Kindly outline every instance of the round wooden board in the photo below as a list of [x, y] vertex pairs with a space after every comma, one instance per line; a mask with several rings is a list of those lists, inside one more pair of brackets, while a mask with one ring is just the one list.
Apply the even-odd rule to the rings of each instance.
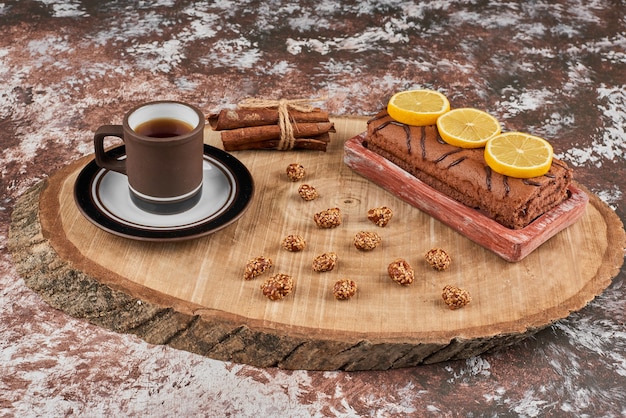
[[[150, 343], [165, 344], [218, 359], [263, 366], [316, 370], [381, 370], [465, 358], [512, 344], [583, 307], [607, 287], [622, 265], [626, 238], [621, 221], [611, 209], [592, 194], [583, 219], [559, 233], [518, 263], [507, 262], [356, 174], [343, 164], [343, 141], [365, 130], [365, 118], [333, 118], [337, 130], [327, 152], [242, 151], [233, 154], [251, 170], [257, 191], [247, 212], [235, 223], [211, 235], [184, 242], [142, 242], [115, 236], [96, 228], [79, 213], [72, 196], [75, 178], [91, 157], [74, 162], [26, 193], [17, 204], [12, 219], [9, 244], [18, 269], [28, 285], [41, 294], [52, 306], [118, 332], [134, 333]], [[285, 273], [295, 277], [295, 291], [282, 301], [268, 301], [259, 290], [262, 280], [274, 273]], [[415, 268], [416, 282], [403, 288], [387, 277], [387, 264], [401, 256]], [[448, 283], [467, 289], [474, 300], [463, 309], [449, 310], [441, 299], [441, 290]], [[261, 254], [275, 261], [271, 272], [254, 280], [241, 279], [246, 260]], [[451, 269], [440, 273], [428, 267], [422, 255], [432, 247], [442, 247], [452, 255]], [[338, 206], [343, 214], [343, 224], [336, 229], [319, 229], [313, 221], [313, 213]], [[370, 252], [360, 252], [353, 246], [353, 236], [360, 230], [376, 231], [382, 238], [381, 246]], [[331, 293], [333, 283], [340, 278], [350, 278], [358, 282], [358, 294], [349, 301], [336, 301]], [[336, 270], [315, 274], [310, 267], [314, 256], [333, 250], [340, 256]], [[367, 209], [384, 205], [391, 207], [395, 215], [387, 227], [379, 228], [366, 219]], [[308, 241], [305, 250], [296, 254], [281, 249], [281, 239], [289, 234], [300, 234]], [[289, 182], [284, 169], [292, 162], [299, 162], [308, 170], [304, 181]], [[301, 183], [312, 184], [320, 193], [319, 199], [305, 203], [296, 192]], [[219, 133], [207, 131], [206, 142], [221, 148]]]

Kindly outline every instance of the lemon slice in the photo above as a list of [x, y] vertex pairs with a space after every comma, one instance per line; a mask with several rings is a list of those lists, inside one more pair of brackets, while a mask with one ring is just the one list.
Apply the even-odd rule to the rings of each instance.
[[507, 176], [521, 178], [529, 178], [544, 175], [550, 168], [553, 157], [553, 148], [545, 139], [520, 132], [508, 132], [496, 136], [487, 142], [484, 153], [485, 160], [489, 167], [494, 171]]
[[408, 125], [421, 126], [434, 125], [439, 117], [450, 110], [450, 104], [447, 98], [442, 94], [433, 90], [411, 90], [397, 93], [392, 96], [388, 103], [387, 110], [390, 116], [397, 121]]
[[459, 108], [450, 111], [441, 116], [437, 121], [437, 125], [439, 133], [443, 140], [452, 145], [464, 148], [476, 148], [485, 146], [488, 140], [501, 133], [501, 128], [498, 120], [486, 112], [472, 108]]

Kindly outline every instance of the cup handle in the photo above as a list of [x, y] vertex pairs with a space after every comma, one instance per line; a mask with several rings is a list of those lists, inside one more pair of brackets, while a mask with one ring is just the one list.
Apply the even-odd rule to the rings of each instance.
[[104, 125], [98, 128], [94, 136], [94, 144], [96, 164], [100, 167], [121, 173], [126, 175], [126, 160], [119, 160], [109, 156], [105, 153], [103, 141], [105, 137], [112, 136], [117, 137], [123, 140], [123, 129], [122, 125]]

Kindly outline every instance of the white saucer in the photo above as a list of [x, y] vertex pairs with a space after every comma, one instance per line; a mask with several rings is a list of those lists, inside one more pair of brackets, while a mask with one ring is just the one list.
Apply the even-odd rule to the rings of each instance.
[[[246, 210], [254, 192], [253, 180], [247, 168], [238, 160], [230, 154], [205, 144], [202, 195], [200, 201], [192, 208], [182, 213], [165, 215], [149, 213], [138, 208], [131, 200], [125, 175], [98, 167], [94, 161], [90, 162], [80, 173], [75, 183], [74, 196], [79, 209], [85, 217], [97, 226], [111, 233], [133, 239], [155, 241], [164, 241], [188, 239], [206, 235], [222, 228], [237, 220]], [[113, 158], [124, 159], [125, 155], [124, 146], [107, 151]]]

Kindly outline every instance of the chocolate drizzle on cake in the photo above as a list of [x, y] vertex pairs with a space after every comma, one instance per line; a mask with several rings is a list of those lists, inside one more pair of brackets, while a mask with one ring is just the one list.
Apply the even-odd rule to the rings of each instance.
[[[464, 150], [462, 148], [458, 148], [447, 152], [443, 154], [433, 161], [436, 164], [446, 159], [449, 156], [460, 152]], [[446, 168], [448, 168], [448, 169], [457, 165], [464, 161], [467, 157], [463, 156], [451, 162]]]
[[[438, 163], [444, 160], [448, 156], [462, 151], [462, 149], [460, 148], [458, 149], [452, 150], [445, 153], [441, 155], [441, 156], [434, 160], [434, 163]], [[449, 165], [448, 167], [450, 167]]]
[[540, 184], [539, 182], [527, 179], [523, 179], [523, 183], [526, 185], [536, 186], [537, 187], [541, 186], [541, 182]]
[[486, 176], [486, 182], [488, 191], [491, 191], [492, 189], [492, 181], [491, 177], [492, 175], [492, 168], [487, 165], [485, 166]]
[[382, 123], [374, 129], [375, 132], [383, 129], [388, 126], [388, 125], [393, 123], [395, 121], [389, 120]]
[[455, 166], [459, 164], [468, 158], [466, 156], [462, 156], [464, 157], [459, 158], [448, 165], [447, 168], [450, 168]]
[[503, 183], [505, 190], [505, 196], [508, 196], [511, 190], [508, 182], [508, 178], [507, 176], [503, 176]]
[[412, 137], [410, 127], [407, 125], [402, 125], [404, 128], [406, 136], [406, 141], [408, 152], [408, 154], [411, 154], [412, 147], [411, 143]]
[[403, 127], [406, 137], [406, 145], [408, 150], [408, 154], [411, 154], [411, 142], [412, 138], [411, 133], [410, 126], [401, 123], [394, 120], [390, 120], [383, 123], [374, 129], [376, 130], [374, 131], [378, 131], [383, 129], [389, 125], [394, 125], [398, 126]]
[[426, 129], [423, 125], [421, 128], [420, 146], [421, 148], [421, 153], [422, 159], [426, 159]]

